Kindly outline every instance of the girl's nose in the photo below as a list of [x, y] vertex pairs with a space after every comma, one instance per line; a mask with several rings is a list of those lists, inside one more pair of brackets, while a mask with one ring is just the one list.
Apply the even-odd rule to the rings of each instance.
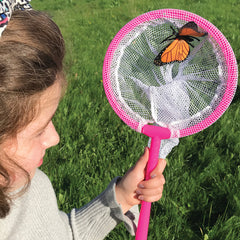
[[48, 125], [45, 131], [43, 141], [42, 143], [43, 145], [46, 149], [56, 145], [58, 144], [60, 139], [58, 134], [51, 120]]

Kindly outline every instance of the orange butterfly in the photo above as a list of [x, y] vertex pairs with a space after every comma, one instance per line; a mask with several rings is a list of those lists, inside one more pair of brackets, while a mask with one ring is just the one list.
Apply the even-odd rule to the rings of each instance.
[[180, 62], [186, 59], [190, 52], [190, 46], [195, 47], [190, 43], [196, 39], [196, 40], [201, 41], [197, 38], [207, 35], [207, 33], [198, 31], [198, 27], [196, 23], [192, 21], [187, 23], [183, 26], [176, 32], [174, 28], [170, 26], [173, 31], [173, 34], [162, 41], [160, 44], [168, 40], [175, 40], [172, 42], [161, 51], [154, 60], [154, 64], [158, 66], [160, 66], [173, 62]]

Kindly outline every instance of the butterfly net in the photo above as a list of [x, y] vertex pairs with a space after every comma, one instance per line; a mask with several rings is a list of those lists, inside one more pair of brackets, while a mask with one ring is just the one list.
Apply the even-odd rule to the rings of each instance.
[[[170, 129], [172, 133], [172, 137], [179, 137], [179, 131], [198, 124], [213, 113], [221, 101], [225, 92], [227, 85], [228, 73], [224, 56], [217, 42], [209, 35], [195, 39], [191, 43], [190, 52], [187, 58], [180, 62], [172, 62], [159, 67], [154, 64], [154, 59], [171, 41], [163, 41], [173, 34], [173, 29], [177, 31], [187, 22], [179, 19], [158, 19], [141, 23], [123, 37], [115, 50], [111, 62], [110, 77], [110, 83], [114, 98], [121, 110], [127, 117], [139, 123], [136, 130], [141, 132], [142, 127], [146, 124], [155, 124], [162, 127], [166, 127]], [[199, 29], [200, 32], [204, 30]]]

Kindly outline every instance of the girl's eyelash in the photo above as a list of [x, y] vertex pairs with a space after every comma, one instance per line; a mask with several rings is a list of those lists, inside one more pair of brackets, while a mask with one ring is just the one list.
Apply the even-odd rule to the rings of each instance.
[[39, 133], [38, 134], [37, 132], [36, 137], [40, 137], [42, 134], [42, 132]]
[[37, 134], [37, 136], [38, 136], [42, 135], [45, 131], [48, 125], [45, 126], [45, 127], [40, 130]]
[[42, 130], [36, 134], [36, 137], [39, 137], [40, 136], [44, 133], [45, 129]]

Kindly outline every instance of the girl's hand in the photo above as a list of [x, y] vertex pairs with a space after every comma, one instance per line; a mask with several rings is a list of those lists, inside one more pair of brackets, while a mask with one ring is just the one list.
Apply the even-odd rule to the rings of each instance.
[[155, 169], [150, 173], [151, 179], [147, 180], [144, 180], [145, 175], [145, 171], [149, 157], [149, 149], [145, 147], [145, 152], [140, 158], [134, 167], [130, 168], [123, 178], [117, 183], [116, 188], [116, 198], [118, 202], [121, 206], [124, 214], [133, 206], [141, 203], [142, 200], [149, 202], [158, 201], [162, 196], [163, 186], [165, 183], [165, 179], [162, 173], [163, 173], [164, 169], [166, 165], [166, 161], [164, 159], [160, 159]]

